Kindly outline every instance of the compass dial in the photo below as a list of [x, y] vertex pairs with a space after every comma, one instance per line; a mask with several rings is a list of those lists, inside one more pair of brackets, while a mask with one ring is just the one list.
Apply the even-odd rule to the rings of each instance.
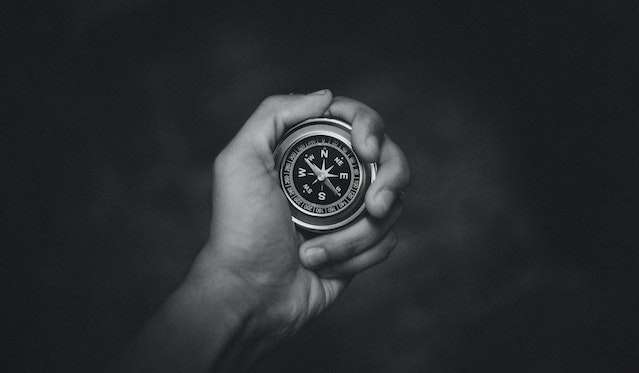
[[318, 216], [327, 216], [335, 214], [347, 207], [352, 203], [361, 185], [361, 167], [358, 158], [348, 145], [336, 137], [321, 135], [314, 135], [302, 139], [292, 146], [284, 161], [282, 174], [282, 185], [286, 195], [292, 204], [306, 213]]
[[300, 228], [315, 232], [325, 232], [343, 228], [355, 220], [365, 212], [364, 199], [368, 186], [374, 181], [377, 167], [375, 163], [362, 163], [351, 146], [351, 126], [346, 122], [333, 118], [312, 118], [292, 126], [284, 135], [273, 152], [282, 190], [290, 205], [292, 221]]

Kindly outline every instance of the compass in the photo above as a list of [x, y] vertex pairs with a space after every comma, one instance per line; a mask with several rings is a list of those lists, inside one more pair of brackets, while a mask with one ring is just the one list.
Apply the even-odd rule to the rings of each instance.
[[343, 228], [363, 214], [365, 210], [364, 198], [368, 186], [374, 181], [377, 167], [375, 163], [363, 163], [353, 149], [351, 141], [351, 126], [346, 122], [332, 118], [312, 118], [295, 125], [284, 134], [274, 152], [276, 166], [279, 171], [280, 185], [290, 205], [293, 222], [301, 228], [315, 232], [325, 232]]

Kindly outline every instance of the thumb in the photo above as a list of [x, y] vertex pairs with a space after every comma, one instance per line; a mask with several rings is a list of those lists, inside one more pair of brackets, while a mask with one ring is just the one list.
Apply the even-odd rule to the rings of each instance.
[[279, 139], [289, 127], [306, 119], [322, 115], [328, 108], [332, 100], [332, 94], [330, 90], [326, 89], [304, 95], [281, 95], [271, 96], [267, 98], [262, 102], [237, 135], [243, 140], [253, 144], [259, 151], [272, 153]]

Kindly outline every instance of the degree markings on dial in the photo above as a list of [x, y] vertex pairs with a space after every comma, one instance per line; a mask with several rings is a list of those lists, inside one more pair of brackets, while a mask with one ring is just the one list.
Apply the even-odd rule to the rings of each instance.
[[[285, 157], [282, 182], [286, 193], [292, 202], [304, 210], [319, 214], [334, 213], [346, 207], [351, 203], [359, 188], [360, 177], [359, 162], [351, 149], [336, 138], [324, 136], [317, 136], [313, 138], [306, 138], [294, 145]], [[313, 164], [312, 171], [306, 166]], [[326, 192], [325, 183], [330, 190]]]

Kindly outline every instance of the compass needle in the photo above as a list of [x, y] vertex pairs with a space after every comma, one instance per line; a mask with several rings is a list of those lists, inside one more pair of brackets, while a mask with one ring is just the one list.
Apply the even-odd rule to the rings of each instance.
[[327, 179], [329, 178], [325, 179], [325, 183], [329, 188], [334, 193], [338, 196], [341, 196], [341, 194], [337, 191], [335, 187], [330, 180], [331, 179]]
[[291, 218], [298, 227], [317, 232], [324, 232], [339, 229], [354, 221], [361, 215], [365, 213], [364, 198], [368, 187], [375, 178], [376, 165], [362, 163], [353, 149], [351, 141], [351, 128], [349, 124], [332, 118], [314, 118], [293, 126], [284, 136], [276, 148], [274, 154], [277, 166], [280, 171], [280, 181], [282, 189], [291, 207]]
[[322, 174], [322, 171], [314, 164], [307, 158], [305, 158], [305, 161], [312, 170], [314, 174], [318, 177]]

